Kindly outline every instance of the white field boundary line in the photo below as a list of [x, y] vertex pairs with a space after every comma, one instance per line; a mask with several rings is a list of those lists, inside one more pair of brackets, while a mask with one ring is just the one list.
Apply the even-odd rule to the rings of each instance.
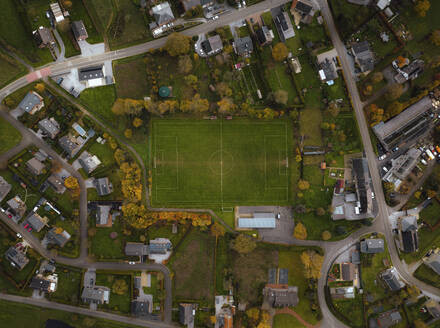
[[[179, 186], [178, 181], [179, 183], [179, 161], [178, 142], [178, 137], [176, 136], [160, 136], [160, 138], [174, 138], [175, 143], [176, 161], [176, 181], [175, 186], [171, 187], [158, 187], [158, 183], [156, 183], [156, 195], [159, 190], [177, 191], [179, 190]], [[156, 148], [155, 152], [157, 155], [158, 151]], [[162, 154], [166, 151], [162, 150], [161, 150]], [[156, 176], [158, 175], [157, 173]]]
[[[288, 201], [289, 184], [288, 180], [286, 186], [280, 186], [268, 187], [268, 183], [267, 182], [268, 178], [267, 173], [267, 138], [282, 138], [282, 135], [264, 135], [264, 157], [265, 161], [264, 162], [265, 186], [265, 190], [283, 190], [286, 198], [281, 201]], [[278, 173], [281, 177], [280, 171], [281, 161], [280, 162], [279, 151], [278, 154]], [[288, 176], [287, 172], [287, 168], [286, 167], [285, 174], [281, 176]], [[287, 154], [287, 144], [285, 144], [285, 150]], [[287, 138], [285, 138], [286, 140], [287, 142]]]
[[221, 117], [220, 122], [220, 167], [221, 171], [220, 178], [220, 189], [221, 205], [223, 208], [223, 143], [222, 145], [223, 139], [223, 120]]

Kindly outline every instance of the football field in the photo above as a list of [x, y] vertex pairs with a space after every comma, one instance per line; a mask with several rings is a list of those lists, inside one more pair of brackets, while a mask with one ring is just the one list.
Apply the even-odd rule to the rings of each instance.
[[291, 197], [289, 163], [290, 159], [292, 134], [290, 122], [286, 120], [262, 121], [242, 119], [230, 120], [167, 120], [153, 119], [150, 142], [152, 175], [151, 200], [153, 206], [183, 207], [210, 206], [231, 207], [235, 205], [257, 205], [261, 204], [282, 205], [289, 203]]

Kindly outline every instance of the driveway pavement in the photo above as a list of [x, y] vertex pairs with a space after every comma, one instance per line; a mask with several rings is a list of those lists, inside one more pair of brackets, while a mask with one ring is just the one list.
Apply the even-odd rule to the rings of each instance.
[[292, 242], [292, 238], [294, 227], [294, 219], [292, 215], [292, 207], [273, 207], [273, 213], [280, 213], [280, 219], [276, 220], [276, 229], [258, 229], [259, 235], [262, 241], [266, 242], [290, 244]]
[[91, 44], [84, 40], [85, 41], [78, 41], [78, 44], [81, 50], [81, 56], [83, 57], [87, 57], [99, 55], [105, 53], [105, 43]]

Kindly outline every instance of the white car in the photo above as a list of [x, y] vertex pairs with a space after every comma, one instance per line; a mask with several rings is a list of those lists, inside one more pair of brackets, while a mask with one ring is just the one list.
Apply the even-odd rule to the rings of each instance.
[[219, 16], [217, 15], [213, 17], [213, 20], [215, 20], [219, 19]]
[[387, 156], [388, 155], [384, 154], [382, 155], [378, 158], [380, 161], [384, 160]]
[[385, 172], [388, 172], [388, 170], [386, 166], [384, 166], [383, 169]]
[[375, 197], [375, 196], [374, 192], [371, 192], [372, 198], [373, 200]]
[[129, 261], [128, 264], [130, 265], [134, 265], [137, 263], [133, 261]]

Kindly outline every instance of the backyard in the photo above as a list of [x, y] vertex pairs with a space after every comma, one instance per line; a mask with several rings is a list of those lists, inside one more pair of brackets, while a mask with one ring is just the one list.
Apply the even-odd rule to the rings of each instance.
[[296, 318], [291, 315], [287, 314], [279, 314], [274, 316], [272, 327], [275, 328], [304, 328], [307, 326], [305, 326], [299, 322]]
[[79, 303], [81, 288], [82, 270], [77, 268], [61, 266], [57, 265], [56, 269], [56, 273], [58, 276], [58, 281], [57, 290], [53, 293], [49, 294], [50, 300], [63, 303], [74, 305], [78, 305]]
[[[131, 294], [132, 276], [127, 274], [128, 275], [120, 274], [112, 274], [108, 272], [102, 271], [98, 271], [96, 277], [96, 285], [105, 286], [109, 287], [111, 289], [110, 296], [110, 300], [109, 304], [100, 305], [101, 308], [108, 309], [126, 314], [130, 313], [130, 304], [132, 295]], [[123, 293], [122, 287], [120, 290], [117, 290], [113, 287], [116, 281], [124, 281], [127, 288]]]

